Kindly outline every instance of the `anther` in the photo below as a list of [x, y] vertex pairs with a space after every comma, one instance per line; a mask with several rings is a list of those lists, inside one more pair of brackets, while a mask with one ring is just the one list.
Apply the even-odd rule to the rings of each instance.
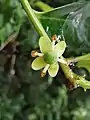
[[47, 74], [46, 73], [45, 74], [42, 70], [41, 73], [41, 77], [43, 77]]
[[52, 39], [53, 43], [52, 41], [52, 50], [54, 50], [55, 44], [55, 43], [57, 40], [57, 36], [58, 35], [54, 34], [51, 39]]
[[38, 51], [32, 51], [31, 54], [32, 57], [41, 56], [43, 56], [43, 54], [41, 53], [36, 52]]
[[57, 36], [58, 35], [54, 34], [51, 39], [53, 40], [51, 41], [56, 41], [57, 40]]
[[36, 57], [37, 55], [37, 51], [32, 51], [31, 54], [32, 57]]

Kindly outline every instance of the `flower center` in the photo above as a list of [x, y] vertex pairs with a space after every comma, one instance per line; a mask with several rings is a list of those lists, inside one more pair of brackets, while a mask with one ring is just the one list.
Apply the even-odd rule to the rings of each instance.
[[57, 53], [53, 51], [51, 51], [44, 54], [44, 59], [47, 64], [53, 64], [57, 62], [57, 57], [58, 59], [57, 54]]

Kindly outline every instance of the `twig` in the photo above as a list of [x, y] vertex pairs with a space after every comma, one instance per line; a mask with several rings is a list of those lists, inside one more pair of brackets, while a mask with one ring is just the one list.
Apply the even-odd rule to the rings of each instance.
[[11, 58], [11, 62], [8, 74], [9, 81], [11, 81], [13, 76], [15, 73], [15, 72], [14, 68], [16, 59], [16, 55], [12, 55]]
[[13, 33], [15, 34], [10, 35], [7, 40], [3, 43], [1, 44], [0, 51], [1, 51], [11, 42], [15, 41], [17, 37], [18, 33]]

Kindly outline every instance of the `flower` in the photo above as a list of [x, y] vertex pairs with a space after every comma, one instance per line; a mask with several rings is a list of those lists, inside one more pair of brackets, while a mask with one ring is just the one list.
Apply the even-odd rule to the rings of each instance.
[[[36, 57], [35, 59], [32, 63], [31, 67], [33, 67], [31, 68], [35, 70], [39, 70], [43, 68], [44, 68], [41, 73], [41, 77], [45, 76], [47, 71], [48, 71], [48, 72], [51, 77], [55, 77], [56, 76], [59, 69], [59, 65], [58, 62], [62, 62], [62, 63], [66, 64], [66, 61], [63, 59], [61, 57], [65, 50], [66, 46], [66, 45], [65, 41], [61, 41], [57, 42], [57, 45], [56, 43], [56, 39], [52, 39], [52, 41], [48, 38], [45, 36], [41, 36], [43, 37], [40, 37], [39, 41], [39, 45], [41, 53], [40, 53], [36, 51], [32, 51], [31, 54], [33, 57]], [[37, 57], [35, 56], [39, 56]]]

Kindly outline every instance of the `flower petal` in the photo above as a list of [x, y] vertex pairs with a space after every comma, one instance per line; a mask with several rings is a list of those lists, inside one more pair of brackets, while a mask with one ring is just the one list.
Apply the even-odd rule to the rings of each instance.
[[56, 76], [59, 69], [59, 67], [58, 63], [51, 65], [48, 70], [49, 73], [51, 77], [55, 77]]
[[37, 57], [32, 63], [31, 67], [33, 68], [31, 69], [38, 70], [39, 70], [43, 68], [46, 64], [44, 61], [43, 57]]
[[56, 44], [54, 49], [58, 56], [59, 57], [64, 53], [66, 46], [66, 45], [65, 41], [61, 41]]
[[41, 38], [40, 36], [39, 43], [40, 49], [42, 53], [45, 53], [52, 50], [52, 44], [50, 40], [51, 39], [46, 38], [48, 37], [43, 36]]

